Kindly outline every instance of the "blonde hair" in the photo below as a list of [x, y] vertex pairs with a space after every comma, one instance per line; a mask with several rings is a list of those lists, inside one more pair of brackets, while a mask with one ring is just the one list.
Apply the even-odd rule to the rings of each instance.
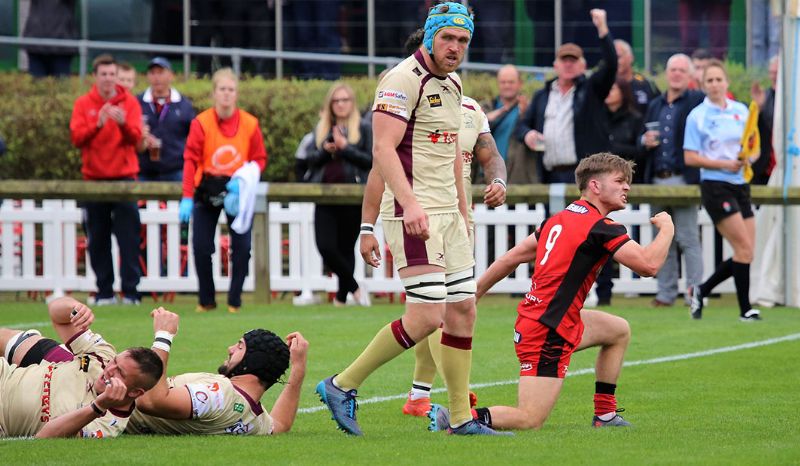
[[218, 70], [213, 74], [212, 79], [213, 89], [216, 89], [219, 83], [223, 79], [229, 79], [238, 85], [238, 78], [230, 67], [226, 67]]
[[630, 183], [632, 179], [634, 163], [619, 156], [608, 152], [604, 152], [594, 154], [581, 160], [575, 172], [575, 176], [579, 191], [583, 193], [586, 189], [590, 180], [604, 174], [609, 174], [618, 172], [622, 173], [628, 183]]
[[350, 144], [356, 144], [361, 140], [360, 127], [361, 116], [357, 105], [355, 93], [351, 86], [343, 82], [336, 82], [330, 88], [327, 94], [320, 112], [320, 120], [315, 129], [315, 142], [317, 148], [321, 148], [323, 143], [331, 133], [332, 128], [335, 124], [336, 117], [332, 110], [332, 105], [333, 95], [340, 90], [345, 90], [352, 102], [352, 110], [347, 119], [346, 127], [347, 131], [347, 139]]

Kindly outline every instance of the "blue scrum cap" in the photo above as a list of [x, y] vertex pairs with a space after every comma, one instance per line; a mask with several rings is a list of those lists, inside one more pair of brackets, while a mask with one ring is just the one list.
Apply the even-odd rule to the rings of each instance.
[[468, 31], [471, 37], [474, 31], [473, 15], [465, 6], [459, 3], [451, 2], [447, 2], [432, 7], [429, 12], [424, 28], [425, 33], [424, 35], [423, 44], [428, 53], [432, 53], [433, 39], [437, 32], [444, 28], [452, 27], [464, 29]]

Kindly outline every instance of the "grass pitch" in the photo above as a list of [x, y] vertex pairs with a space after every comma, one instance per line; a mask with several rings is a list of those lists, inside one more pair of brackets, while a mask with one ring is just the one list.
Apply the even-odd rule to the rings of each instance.
[[[764, 322], [740, 324], [732, 297], [711, 301], [701, 321], [691, 321], [685, 307], [651, 309], [645, 299], [616, 299], [608, 310], [628, 319], [634, 332], [616, 395], [634, 429], [591, 429], [594, 349], [575, 354], [558, 404], [542, 431], [518, 432], [514, 438], [458, 438], [426, 432], [426, 420], [402, 415], [400, 410], [412, 377], [413, 355], [409, 352], [377, 371], [360, 390], [359, 420], [366, 436], [352, 439], [337, 431], [313, 391], [317, 381], [342, 369], [359, 353], [380, 327], [402, 314], [401, 306], [382, 303], [369, 308], [293, 307], [287, 300], [268, 306], [246, 305], [238, 316], [219, 311], [196, 315], [193, 297], [180, 297], [169, 308], [182, 316], [180, 331], [175, 340], [168, 373], [213, 371], [226, 356], [226, 348], [252, 327], [264, 327], [283, 335], [298, 329], [310, 341], [309, 362], [299, 413], [291, 433], [275, 437], [197, 437], [127, 436], [111, 440], [0, 440], [0, 464], [396, 464], [400, 465], [463, 464], [736, 464], [799, 464], [800, 456], [800, 310], [780, 308], [764, 311]], [[480, 303], [475, 339], [472, 378], [481, 405], [515, 404], [518, 367], [511, 337], [517, 299], [490, 296]], [[144, 306], [97, 308], [94, 328], [119, 349], [152, 342], [152, 327], [148, 312], [153, 303], [148, 299]], [[36, 327], [51, 337], [45, 305], [2, 296], [0, 300], [0, 326]], [[280, 387], [275, 386], [261, 401], [269, 411]], [[436, 392], [433, 401], [447, 403], [444, 392]]]

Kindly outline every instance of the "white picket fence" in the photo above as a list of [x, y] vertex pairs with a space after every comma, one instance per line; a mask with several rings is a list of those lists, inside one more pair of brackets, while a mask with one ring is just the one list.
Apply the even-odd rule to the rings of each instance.
[[[70, 291], [95, 291], [95, 282], [81, 229], [82, 213], [74, 200], [18, 201], [5, 200], [0, 208], [0, 291], [44, 291], [59, 294]], [[272, 290], [278, 292], [300, 292], [299, 302], [311, 298], [314, 292], [337, 290], [336, 278], [323, 273], [323, 266], [314, 238], [314, 205], [309, 203], [274, 203], [269, 203], [269, 225], [270, 277]], [[138, 288], [142, 292], [197, 291], [197, 283], [190, 246], [181, 254], [177, 201], [169, 201], [163, 209], [157, 201], [148, 201], [140, 212], [147, 239], [146, 270]], [[480, 275], [489, 265], [490, 257], [498, 257], [510, 248], [509, 231], [513, 231], [516, 242], [523, 238], [545, 218], [543, 204], [532, 206], [522, 204], [490, 210], [478, 203], [475, 207], [476, 238], [476, 275]], [[355, 276], [369, 292], [402, 292], [402, 285], [385, 260], [374, 270], [357, 259]], [[649, 244], [653, 235], [649, 222], [649, 205], [642, 205], [636, 210], [631, 208], [612, 214], [613, 218], [629, 228], [640, 224], [640, 243]], [[614, 293], [655, 293], [656, 280], [637, 277], [627, 268], [621, 267], [619, 278], [614, 279]], [[703, 259], [707, 275], [714, 267], [713, 226], [705, 212], [701, 210], [699, 224], [703, 249]], [[527, 291], [530, 281], [529, 265], [521, 265], [513, 276], [499, 283], [491, 292], [518, 293]], [[222, 254], [213, 255], [214, 277], [217, 290], [226, 292], [230, 280], [223, 273]], [[245, 292], [254, 290], [253, 259], [244, 286]], [[732, 282], [722, 284], [720, 291], [733, 291]], [[379, 222], [376, 228], [377, 238], [383, 240], [383, 232]], [[221, 251], [219, 229], [217, 235], [217, 252]], [[113, 254], [117, 264], [118, 252], [114, 243]], [[162, 255], [161, 244], [166, 244], [166, 254]], [[493, 244], [487, 243], [493, 229]], [[119, 289], [118, 273], [114, 289]], [[685, 286], [682, 279], [679, 285], [682, 291]], [[221, 216], [220, 225], [224, 225], [225, 217]], [[731, 250], [726, 246], [726, 258]]]

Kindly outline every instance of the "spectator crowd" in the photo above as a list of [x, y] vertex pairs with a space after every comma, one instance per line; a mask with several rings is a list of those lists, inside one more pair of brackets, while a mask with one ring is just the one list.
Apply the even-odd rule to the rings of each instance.
[[[616, 385], [631, 336], [627, 320], [583, 305], [596, 278], [598, 305], [610, 304], [614, 267], [604, 264], [610, 257], [644, 277], [657, 276], [659, 288], [651, 306], [672, 307], [678, 298], [679, 258], [684, 259], [688, 289], [684, 297], [692, 318], [701, 320], [706, 299], [722, 281], [733, 277], [741, 322], [762, 320], [748, 299], [755, 239], [755, 217], [749, 185], [768, 182], [774, 162], [771, 121], [774, 110], [777, 59], [770, 59], [771, 89], [753, 83], [749, 107], [730, 94], [727, 66], [719, 59], [718, 31], [710, 31], [715, 50], [672, 54], [665, 64], [666, 88], [662, 93], [650, 79], [634, 70], [631, 44], [614, 36], [605, 9], [589, 10], [601, 62], [590, 72], [583, 45], [567, 41], [554, 50], [553, 77], [530, 97], [521, 94], [521, 73], [510, 63], [497, 71], [498, 96], [482, 104], [464, 94], [457, 71], [475, 30], [472, 13], [461, 3], [447, 2], [431, 7], [424, 27], [410, 34], [406, 59], [381, 77], [365, 119], [351, 85], [334, 81], [320, 105], [317, 122], [299, 143], [297, 175], [306, 183], [366, 184], [362, 206], [318, 203], [314, 216], [317, 246], [325, 264], [340, 282], [332, 305], [371, 305], [367, 290], [353, 277], [355, 240], [361, 235], [360, 253], [367, 264], [378, 267], [382, 249], [373, 231], [379, 217], [407, 297], [404, 317], [386, 324], [347, 367], [317, 383], [315, 390], [340, 430], [352, 435], [364, 435], [356, 419], [358, 389], [376, 370], [415, 345], [415, 370], [404, 414], [430, 418], [428, 430], [460, 435], [514, 435], [501, 429], [541, 429], [557, 401], [573, 352], [598, 346], [592, 427], [631, 427], [617, 410]], [[308, 341], [296, 331], [283, 338], [265, 329], [250, 330], [235, 341], [217, 374], [198, 372], [165, 377], [180, 316], [161, 307], [152, 311], [153, 346], [119, 351], [92, 330], [94, 311], [71, 297], [61, 297], [48, 303], [50, 323], [63, 344], [36, 331], [0, 328], [0, 395], [10, 402], [0, 404], [0, 436], [114, 437], [120, 434], [275, 434], [289, 432], [295, 420], [306, 367]], [[178, 218], [190, 235], [199, 288], [197, 313], [217, 308], [212, 264], [219, 216], [227, 217], [231, 268], [226, 310], [239, 313], [250, 257], [256, 188], [269, 161], [260, 119], [239, 107], [239, 78], [230, 67], [213, 72], [210, 107], [199, 112], [173, 85], [173, 68], [167, 57], [152, 57], [146, 69], [147, 89], [135, 96], [136, 69], [102, 53], [92, 63], [93, 85], [75, 101], [69, 126], [72, 143], [81, 153], [84, 181], [181, 183]], [[535, 261], [531, 289], [520, 302], [513, 335], [520, 368], [519, 405], [477, 407], [469, 388], [477, 300], [523, 263]], [[97, 288], [90, 305], [141, 305], [141, 224], [137, 202], [95, 199], [84, 203], [84, 227]], [[491, 208], [505, 204], [507, 183], [576, 184], [582, 197], [549, 217], [476, 278], [471, 183], [483, 175], [485, 204]], [[707, 278], [703, 274], [697, 224], [698, 206], [651, 205], [654, 239], [644, 246], [608, 215], [627, 207], [627, 195], [633, 182], [666, 186], [699, 184], [702, 206], [733, 251]], [[707, 2], [710, 7], [700, 12], [692, 2], [679, 1], [680, 14], [708, 13], [711, 23], [729, 14], [730, 1]], [[113, 291], [112, 235], [120, 248], [121, 301]], [[268, 414], [258, 400], [290, 370], [285, 384]], [[449, 405], [432, 404], [430, 395], [436, 371], [445, 382]], [[331, 13], [309, 0], [309, 18]]]
[[[571, 34], [576, 39], [552, 48], [553, 78], [530, 97], [521, 92], [525, 78], [513, 63], [513, 52], [500, 28], [489, 30], [490, 25], [514, 23], [502, 1], [490, 8], [482, 2], [472, 2], [486, 20], [477, 24], [476, 39], [497, 53], [485, 60], [507, 62], [496, 74], [497, 96], [482, 103], [487, 125], [506, 168], [508, 184], [574, 183], [577, 164], [591, 154], [609, 151], [637, 164], [633, 182], [670, 186], [741, 181], [713, 173], [718, 170], [738, 171], [742, 166], [712, 166], [684, 152], [701, 155], [715, 135], [702, 135], [703, 119], [690, 118], [697, 108], [710, 108], [737, 121], [727, 136], [735, 147], [749, 114], [728, 91], [724, 66], [716, 59], [726, 56], [730, 0], [709, 1], [706, 9], [697, 10], [699, 2], [679, 1], [679, 16], [708, 22], [709, 49], [701, 49], [696, 27], [680, 27], [680, 50], [665, 62], [666, 89], [660, 90], [652, 80], [634, 69], [634, 53], [623, 27], [615, 40], [614, 21], [595, 23], [593, 37]], [[217, 220], [223, 210], [227, 216], [231, 237], [232, 280], [227, 303], [229, 312], [238, 312], [251, 249], [252, 188], [267, 165], [267, 152], [258, 119], [237, 107], [238, 78], [226, 67], [213, 73], [213, 107], [196, 115], [192, 102], [174, 87], [172, 62], [159, 55], [148, 62], [145, 75], [148, 87], [135, 97], [136, 69], [104, 53], [93, 60], [94, 86], [76, 101], [70, 124], [72, 143], [81, 150], [83, 179], [94, 180], [182, 182], [180, 217], [185, 232], [192, 222], [192, 250], [200, 287], [198, 312], [216, 308], [211, 266]], [[316, 183], [366, 183], [372, 164], [372, 108], [366, 107], [363, 116], [352, 87], [336, 81], [322, 103], [317, 124], [298, 144], [296, 175], [299, 180]], [[91, 264], [98, 281], [94, 305], [115, 304], [111, 235], [115, 236], [120, 249], [122, 304], [138, 304], [141, 298], [137, 288], [141, 276], [139, 212], [135, 202], [86, 202], [84, 208]], [[315, 214], [317, 245], [327, 267], [340, 279], [334, 304], [368, 303], [368, 296], [353, 276], [354, 258], [351, 253], [358, 235], [359, 208], [319, 204]], [[665, 265], [658, 275], [658, 292], [651, 304], [657, 307], [672, 306], [678, 297], [679, 260], [684, 260], [687, 287], [701, 290], [703, 274], [697, 225], [698, 208], [691, 206], [652, 206], [653, 212], [668, 211], [675, 222], [675, 237]], [[760, 18], [753, 35], [757, 64], [769, 66], [772, 87], [765, 90], [755, 83], [750, 96], [759, 109], [760, 157], [752, 159], [752, 184], [766, 184], [775, 162], [771, 139], [778, 60], [770, 2], [756, 2]], [[341, 2], [291, 2], [288, 15], [304, 25], [294, 35], [297, 41], [316, 44], [316, 51], [337, 53], [342, 47], [340, 31], [330, 24]], [[62, 21], [44, 20], [41, 11], [49, 3], [33, 1], [25, 30], [27, 36], [74, 38], [73, 2], [52, 2], [63, 10]], [[70, 50], [28, 49], [30, 72], [36, 76], [69, 73]], [[241, 17], [248, 2], [196, 2], [199, 16]], [[334, 78], [341, 74], [338, 66], [311, 62], [297, 65], [296, 76]], [[221, 43], [230, 46], [270, 46], [257, 31], [245, 28]], [[610, 304], [613, 269], [610, 263], [599, 274], [597, 294], [600, 304]], [[397, 29], [391, 38], [380, 35], [377, 40], [386, 54], [393, 54], [398, 32], [406, 33], [406, 23], [379, 17]], [[752, 238], [734, 238], [734, 264], [747, 264]], [[424, 2], [409, 1], [393, 6], [416, 23]], [[709, 68], [725, 83], [725, 95], [710, 97], [707, 86]], [[545, 8], [544, 2], [526, 2], [531, 14]], [[714, 157], [738, 161], [736, 149]], [[197, 41], [211, 40], [220, 30], [194, 36]], [[731, 210], [749, 219], [750, 211], [739, 204]], [[580, 7], [581, 2], [564, 2], [565, 13]], [[485, 174], [476, 163], [472, 179]], [[588, 65], [595, 55], [600, 60], [592, 71]], [[702, 288], [704, 296], [713, 288], [713, 281]], [[267, 65], [253, 62], [256, 73]], [[715, 217], [718, 227], [727, 215]], [[377, 12], [389, 11], [376, 2]], [[723, 224], [722, 235], [732, 240]], [[730, 261], [722, 263], [724, 276]], [[750, 304], [742, 302], [743, 314]]]

